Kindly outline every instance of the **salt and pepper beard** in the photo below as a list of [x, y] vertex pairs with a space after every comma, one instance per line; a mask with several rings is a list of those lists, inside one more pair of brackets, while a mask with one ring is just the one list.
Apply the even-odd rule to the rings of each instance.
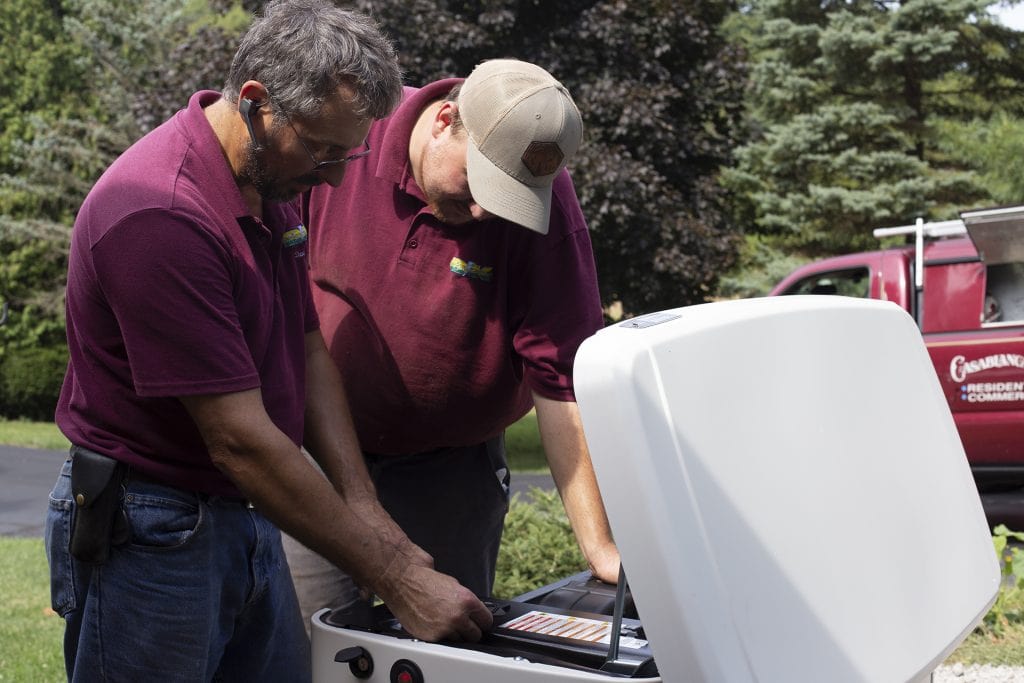
[[[267, 163], [267, 157], [275, 154], [267, 144], [254, 142], [251, 138], [246, 144], [244, 161], [240, 176], [249, 183], [265, 201], [277, 203], [285, 203], [293, 200], [298, 196], [297, 192], [286, 189], [283, 185], [280, 178], [271, 175], [268, 169], [271, 165]], [[292, 180], [306, 185], [313, 186], [323, 183], [322, 179], [317, 174], [306, 176], [301, 176]]]

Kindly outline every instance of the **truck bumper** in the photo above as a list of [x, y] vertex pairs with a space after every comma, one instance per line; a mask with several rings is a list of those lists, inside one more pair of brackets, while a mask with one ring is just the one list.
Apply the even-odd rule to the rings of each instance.
[[1013, 530], [1024, 530], [1024, 489], [1013, 489], [1015, 490], [980, 493], [983, 508], [990, 528], [1003, 524]]

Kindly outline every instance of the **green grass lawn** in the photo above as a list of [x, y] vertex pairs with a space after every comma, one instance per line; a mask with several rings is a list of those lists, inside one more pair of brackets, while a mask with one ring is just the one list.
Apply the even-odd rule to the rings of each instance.
[[65, 680], [62, 651], [63, 620], [50, 609], [48, 572], [42, 539], [0, 538], [0, 681], [40, 682]]
[[67, 450], [70, 444], [54, 423], [31, 422], [22, 420], [10, 420], [0, 419], [0, 444], [61, 451]]
[[528, 414], [506, 429], [505, 437], [507, 458], [509, 466], [512, 472], [527, 473], [548, 472], [548, 465], [540, 441], [535, 411], [531, 410]]
[[[63, 620], [50, 609], [48, 571], [42, 539], [0, 537], [0, 682], [12, 681], [37, 683], [66, 680], [62, 654]], [[0, 420], [0, 444], [49, 450], [66, 450], [70, 444], [53, 423]]]

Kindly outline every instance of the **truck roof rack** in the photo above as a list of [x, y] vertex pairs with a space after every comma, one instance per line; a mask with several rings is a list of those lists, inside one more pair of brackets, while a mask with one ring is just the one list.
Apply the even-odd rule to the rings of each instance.
[[941, 237], [966, 234], [967, 230], [963, 220], [951, 220], [926, 223], [920, 216], [913, 225], [874, 229], [873, 234], [877, 238], [899, 235], [915, 235], [915, 255], [914, 284], [919, 298], [923, 287], [923, 262], [924, 242], [925, 238], [937, 238]]
[[901, 226], [878, 228], [873, 231], [874, 236], [878, 238], [901, 235], [916, 234], [920, 228], [924, 237], [934, 238], [966, 234], [966, 227], [964, 221], [959, 219], [943, 221], [925, 222], [919, 218], [919, 223]]
[[981, 259], [990, 265], [1014, 262], [1024, 262], [1024, 205], [969, 210], [960, 212], [961, 219], [944, 221], [925, 222], [919, 217], [915, 224], [909, 225], [874, 229], [873, 234], [878, 238], [900, 235], [915, 235], [917, 248], [917, 264], [916, 285], [921, 287], [923, 239], [968, 235], [974, 244]]

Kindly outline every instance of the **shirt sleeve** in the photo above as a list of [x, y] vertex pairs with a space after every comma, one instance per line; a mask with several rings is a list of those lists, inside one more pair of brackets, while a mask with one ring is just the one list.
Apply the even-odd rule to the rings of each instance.
[[96, 275], [106, 302], [118, 323], [135, 391], [142, 396], [174, 396], [237, 391], [258, 387], [261, 383], [237, 315], [234, 296], [232, 270], [235, 266], [225, 246], [217, 238], [189, 219], [157, 210], [133, 214], [112, 228], [92, 249]]
[[523, 358], [526, 379], [531, 389], [551, 400], [575, 401], [572, 379], [573, 360], [580, 344], [604, 325], [592, 247], [585, 221], [569, 176], [564, 172], [555, 182], [551, 222], [548, 236], [537, 238], [523, 290], [523, 296], [514, 307], [521, 317], [513, 336], [515, 352]]

